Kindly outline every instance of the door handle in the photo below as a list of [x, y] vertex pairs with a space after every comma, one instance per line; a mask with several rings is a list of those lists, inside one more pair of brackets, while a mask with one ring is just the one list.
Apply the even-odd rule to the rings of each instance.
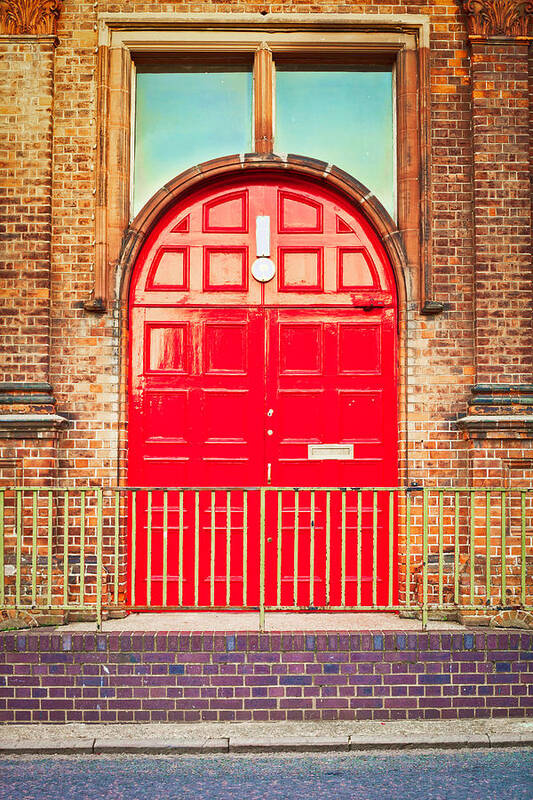
[[267, 467], [267, 482], [270, 486], [271, 482], [271, 464], [272, 463], [268, 462]]

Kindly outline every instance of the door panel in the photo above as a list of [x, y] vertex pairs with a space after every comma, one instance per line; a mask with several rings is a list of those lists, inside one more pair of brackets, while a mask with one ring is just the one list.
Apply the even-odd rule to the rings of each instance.
[[134, 349], [133, 373], [134, 423], [130, 430], [130, 481], [135, 484], [149, 486], [233, 486], [260, 484], [263, 478], [263, 431], [256, 418], [256, 410], [264, 407], [264, 324], [261, 309], [220, 308], [201, 309], [137, 308], [132, 314], [132, 324], [143, 336], [144, 348]]
[[[390, 507], [368, 494], [325, 492], [318, 487], [394, 486], [397, 482], [396, 309], [394, 279], [381, 242], [364, 218], [341, 198], [315, 184], [275, 176], [233, 182], [197, 193], [166, 213], [148, 237], [137, 262], [131, 289], [130, 330], [129, 483], [137, 486], [177, 488], [165, 494], [159, 490], [136, 500], [136, 551], [134, 586], [136, 604], [215, 606], [256, 606], [259, 598], [259, 493], [225, 490], [229, 487], [317, 487], [315, 491], [266, 494], [266, 603], [290, 607], [387, 602]], [[256, 255], [256, 217], [270, 217], [270, 255], [276, 266], [275, 278], [263, 284], [252, 278], [251, 267]], [[354, 456], [344, 460], [327, 456], [339, 447]], [[319, 460], [310, 457], [321, 445], [330, 447]], [[187, 487], [214, 488], [195, 496]], [[163, 596], [163, 573], [168, 587]]]
[[[272, 480], [275, 485], [286, 486], [300, 485], [383, 486], [394, 485], [397, 479], [395, 440], [395, 338], [394, 317], [385, 310], [323, 309], [319, 310], [280, 309], [266, 311], [268, 329], [267, 377], [266, 385], [267, 405], [274, 411], [269, 423], [272, 434], [267, 437], [267, 461], [272, 462]], [[307, 446], [320, 443], [354, 444], [354, 458], [346, 461], [309, 461]]]

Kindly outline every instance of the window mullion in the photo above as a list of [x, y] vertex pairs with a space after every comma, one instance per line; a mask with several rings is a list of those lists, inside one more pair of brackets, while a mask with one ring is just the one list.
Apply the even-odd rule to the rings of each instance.
[[264, 41], [255, 52], [254, 63], [254, 135], [255, 153], [272, 153], [274, 142], [273, 135], [273, 61], [272, 52]]

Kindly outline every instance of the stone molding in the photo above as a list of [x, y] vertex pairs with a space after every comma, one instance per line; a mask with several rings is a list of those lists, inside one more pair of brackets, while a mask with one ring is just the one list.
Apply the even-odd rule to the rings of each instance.
[[458, 419], [456, 424], [466, 438], [473, 439], [533, 439], [533, 384], [483, 384], [474, 384], [467, 413]]
[[53, 395], [52, 386], [46, 382], [1, 382], [0, 387], [0, 414], [51, 414], [55, 414], [55, 399]]
[[48, 438], [52, 438], [56, 436], [58, 431], [67, 425], [69, 420], [62, 416], [55, 414], [33, 414], [0, 414], [0, 438], [5, 439]]
[[491, 37], [500, 37], [524, 39], [533, 39], [533, 0], [461, 0], [462, 7], [466, 18], [467, 29], [471, 39], [485, 39]]
[[474, 439], [514, 439], [518, 440], [533, 439], [533, 415], [473, 414], [469, 414], [457, 420], [457, 427], [464, 432], [465, 438]]
[[15, 35], [30, 35], [34, 36], [49, 35], [57, 35], [57, 22], [61, 11], [63, 0], [0, 0], [0, 34]]
[[531, 415], [533, 411], [533, 384], [475, 384], [472, 389], [472, 395], [469, 407], [469, 413], [474, 415], [479, 414], [498, 414]]

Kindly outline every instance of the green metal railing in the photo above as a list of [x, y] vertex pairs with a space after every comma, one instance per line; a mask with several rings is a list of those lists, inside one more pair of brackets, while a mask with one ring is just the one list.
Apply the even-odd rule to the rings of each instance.
[[388, 611], [420, 616], [424, 628], [431, 614], [490, 613], [509, 607], [533, 608], [533, 489], [274, 487], [43, 488], [30, 486], [0, 489], [0, 607], [10, 610], [94, 615], [100, 628], [104, 615], [118, 611], [258, 610], [262, 630], [266, 611]]

